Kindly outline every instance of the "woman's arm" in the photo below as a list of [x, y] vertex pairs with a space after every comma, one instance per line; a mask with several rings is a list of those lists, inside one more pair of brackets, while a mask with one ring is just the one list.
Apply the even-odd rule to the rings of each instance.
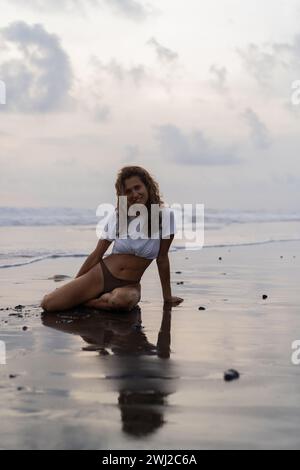
[[77, 278], [86, 273], [98, 263], [103, 256], [104, 254], [107, 250], [112, 242], [111, 240], [101, 239], [100, 239], [95, 249], [87, 258], [80, 269], [76, 276], [76, 278]]
[[173, 240], [174, 235], [170, 235], [170, 239], [162, 239], [161, 242], [159, 254], [156, 261], [157, 263], [161, 284], [164, 301], [170, 303], [179, 303], [183, 301], [183, 299], [178, 297], [173, 297], [172, 295], [170, 281], [170, 266], [168, 254], [169, 248]]
[[157, 258], [157, 264], [161, 283], [162, 289], [163, 297], [165, 301], [171, 298], [170, 273], [170, 266], [168, 254], [165, 255], [159, 258]]

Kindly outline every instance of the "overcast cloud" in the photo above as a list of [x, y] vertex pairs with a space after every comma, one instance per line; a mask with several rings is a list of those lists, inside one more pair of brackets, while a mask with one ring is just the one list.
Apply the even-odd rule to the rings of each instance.
[[300, 0], [291, 0], [284, 4], [278, 0], [223, 0], [197, 1], [161, 0], [2, 0], [5, 5], [0, 20], [0, 79], [6, 84], [7, 104], [0, 104], [0, 198], [3, 205], [96, 207], [102, 201], [109, 202], [114, 196], [114, 180], [119, 167], [130, 163], [143, 165], [156, 175], [161, 184], [165, 199], [169, 201], [196, 200], [213, 208], [229, 208], [298, 211], [300, 196], [299, 130], [300, 120], [300, 107], [292, 104], [292, 83], [300, 79]]

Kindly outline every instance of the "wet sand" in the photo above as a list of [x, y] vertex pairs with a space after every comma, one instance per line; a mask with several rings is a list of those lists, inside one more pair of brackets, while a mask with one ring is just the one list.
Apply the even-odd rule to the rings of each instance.
[[[53, 259], [30, 265], [0, 271], [1, 290], [0, 311], [0, 340], [7, 342], [7, 365], [0, 365], [0, 416], [2, 425], [0, 431], [0, 448], [5, 449], [276, 449], [299, 448], [300, 442], [300, 367], [291, 364], [292, 342], [300, 338], [299, 293], [300, 264], [299, 241], [228, 248], [213, 248], [192, 252], [183, 251], [170, 254], [171, 261], [173, 294], [185, 298], [181, 306], [163, 310], [159, 280], [154, 262], [142, 279], [142, 300], [137, 308], [129, 314], [100, 312], [79, 308], [69, 312], [43, 314], [38, 304], [43, 294], [68, 281], [53, 276], [75, 276], [84, 260], [67, 258]], [[223, 380], [224, 370], [235, 368], [241, 375], [239, 380], [228, 383]], [[13, 309], [21, 304], [24, 308]]]

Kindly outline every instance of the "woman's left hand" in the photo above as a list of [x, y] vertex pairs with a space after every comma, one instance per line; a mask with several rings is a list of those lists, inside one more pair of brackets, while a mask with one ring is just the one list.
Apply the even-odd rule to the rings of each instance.
[[177, 305], [181, 303], [184, 299], [179, 297], [173, 296], [172, 297], [165, 299], [164, 300], [164, 301], [166, 304]]

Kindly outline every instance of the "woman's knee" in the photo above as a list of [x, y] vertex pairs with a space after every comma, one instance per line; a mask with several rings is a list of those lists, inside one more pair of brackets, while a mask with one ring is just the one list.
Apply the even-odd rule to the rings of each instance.
[[62, 308], [63, 306], [61, 301], [56, 292], [58, 288], [52, 292], [44, 296], [40, 305], [44, 310], [49, 312], [52, 311], [56, 311]]
[[40, 305], [45, 311], [50, 311], [52, 306], [52, 302], [49, 294], [48, 294], [43, 297], [43, 298]]

